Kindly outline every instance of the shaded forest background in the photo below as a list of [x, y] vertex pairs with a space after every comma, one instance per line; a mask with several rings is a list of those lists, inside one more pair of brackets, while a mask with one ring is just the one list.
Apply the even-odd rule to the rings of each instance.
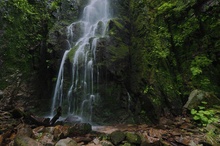
[[[133, 118], [129, 119], [137, 122], [148, 121], [156, 121], [158, 117], [168, 112], [174, 115], [178, 115], [182, 113], [182, 107], [186, 102], [191, 91], [197, 89], [213, 93], [219, 96], [220, 84], [220, 5], [218, 0], [183, 0], [179, 1], [175, 0], [126, 0], [111, 0], [113, 18], [109, 24], [109, 32], [110, 40], [104, 43], [107, 47], [100, 45], [102, 55], [100, 68], [103, 70], [103, 82], [105, 89], [103, 89], [101, 94], [105, 96], [105, 101], [102, 101], [102, 106], [98, 109], [104, 109], [107, 105], [109, 109], [105, 109], [103, 113], [99, 113], [102, 117], [122, 115], [126, 112]], [[23, 106], [29, 109], [33, 112], [44, 112], [50, 110], [50, 101], [52, 96], [60, 61], [65, 47], [65, 27], [78, 19], [87, 0], [78, 1], [76, 0], [71, 1], [53, 0], [49, 1], [43, 0], [1, 0], [0, 5], [0, 86], [2, 104], [9, 104], [12, 106]], [[130, 108], [126, 109], [129, 101]]]

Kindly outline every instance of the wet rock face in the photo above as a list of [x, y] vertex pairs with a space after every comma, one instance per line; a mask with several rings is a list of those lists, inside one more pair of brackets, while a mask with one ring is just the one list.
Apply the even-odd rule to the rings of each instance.
[[[50, 29], [48, 35], [49, 37], [47, 41], [48, 42], [48, 46], [51, 50], [50, 54], [51, 56], [51, 62], [53, 62], [51, 65], [52, 70], [59, 70], [60, 63], [60, 59], [61, 59], [65, 49], [68, 49], [67, 35], [67, 31], [66, 27], [77, 20], [78, 20], [80, 13], [80, 6], [78, 0], [73, 0], [69, 1], [62, 1], [58, 10], [55, 12], [53, 14], [55, 18], [53, 26]], [[77, 31], [78, 30], [76, 26], [76, 33]]]
[[72, 21], [78, 19], [79, 15], [79, 6], [77, 0], [72, 0], [70, 1], [62, 1], [61, 6], [61, 11], [60, 15], [61, 15], [59, 19], [68, 20]]
[[63, 49], [65, 49], [66, 31], [66, 27], [72, 23], [73, 22], [77, 20], [79, 16], [79, 5], [77, 1], [78, 0], [74, 0], [70, 1], [62, 1], [60, 6], [59, 11], [57, 11], [53, 13], [55, 17], [55, 22], [53, 26], [49, 31], [49, 38], [48, 40], [49, 44], [53, 45], [53, 48], [54, 46], [56, 50]]
[[[128, 106], [126, 93], [124, 98], [119, 96], [123, 96], [125, 89], [124, 85], [118, 84], [118, 80], [125, 82], [127, 75], [124, 76], [125, 72], [129, 65], [128, 58], [128, 49], [129, 37], [127, 34], [127, 26], [122, 19], [116, 19], [109, 22], [109, 28], [108, 37], [100, 38], [97, 43], [96, 58], [96, 65], [99, 70], [100, 75], [99, 78], [100, 86], [105, 85], [108, 81], [109, 86], [120, 88], [115, 90], [110, 91], [109, 89], [101, 89], [100, 96], [104, 98], [108, 98], [109, 100], [102, 101], [107, 103], [102, 107], [101, 103], [97, 103], [94, 108], [101, 110], [107, 110], [102, 113], [108, 113], [106, 106], [110, 107], [110, 111], [112, 115], [116, 116], [110, 121], [106, 119], [102, 120], [105, 121], [114, 122], [120, 113], [121, 114], [120, 110], [115, 110], [115, 107], [119, 105], [119, 108], [123, 109], [123, 113], [126, 113], [123, 108]], [[63, 2], [61, 5], [61, 11], [57, 14], [57, 19], [60, 18], [49, 31], [49, 37], [48, 42], [53, 51], [55, 56], [52, 58], [60, 58], [53, 61], [54, 64], [52, 65], [54, 70], [59, 70], [59, 63], [61, 60], [64, 50], [68, 48], [68, 42], [66, 41], [68, 37], [68, 33], [66, 27], [69, 26], [71, 27], [70, 31], [74, 34], [72, 39], [74, 43], [82, 34], [80, 27], [81, 27], [81, 22], [77, 22], [76, 19], [71, 21], [65, 17], [58, 17], [68, 12], [64, 12], [64, 8], [68, 11], [70, 6], [68, 6], [64, 3], [72, 3], [70, 2]], [[72, 2], [77, 5], [79, 9], [76, 12], [73, 17], [78, 16], [82, 12], [82, 8], [88, 3], [88, 0], [76, 0]], [[103, 30], [103, 22], [99, 21], [95, 34], [100, 35]], [[95, 111], [94, 109], [94, 119], [98, 119], [94, 122], [100, 122], [99, 118], [106, 116]], [[66, 65], [68, 71], [64, 73], [69, 77], [71, 77], [71, 72], [69, 72], [70, 68], [68, 68], [69, 62], [67, 62], [67, 67]], [[121, 104], [118, 104], [122, 98], [127, 100], [125, 102], [121, 102]], [[111, 109], [113, 102], [118, 103]], [[117, 5], [117, 1], [111, 2], [109, 3], [114, 3], [114, 5]], [[70, 53], [74, 54], [74, 51], [68, 53], [70, 57]], [[122, 120], [127, 119], [123, 117]], [[69, 61], [71, 62], [72, 57], [71, 58]], [[118, 87], [122, 85], [124, 87]], [[93, 88], [99, 88], [98, 86]], [[113, 114], [117, 112], [117, 115]]]

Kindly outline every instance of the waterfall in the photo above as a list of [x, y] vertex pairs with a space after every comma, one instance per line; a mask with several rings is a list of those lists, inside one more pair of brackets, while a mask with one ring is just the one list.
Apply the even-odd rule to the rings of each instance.
[[[67, 40], [69, 44], [69, 48], [65, 52], [62, 59], [58, 75], [53, 98], [52, 100], [51, 115], [54, 115], [54, 110], [56, 107], [65, 105], [63, 109], [67, 109], [65, 114], [71, 114], [79, 116], [86, 121], [92, 122], [93, 105], [98, 97], [98, 86], [99, 70], [96, 64], [96, 50], [99, 39], [105, 37], [107, 29], [107, 24], [110, 19], [109, 9], [109, 5], [108, 0], [90, 0], [89, 4], [84, 8], [82, 16], [80, 20], [71, 24], [67, 28]], [[65, 84], [65, 75], [64, 71], [65, 65], [67, 58], [71, 61], [71, 81]], [[67, 93], [64, 93], [64, 84], [68, 89]]]

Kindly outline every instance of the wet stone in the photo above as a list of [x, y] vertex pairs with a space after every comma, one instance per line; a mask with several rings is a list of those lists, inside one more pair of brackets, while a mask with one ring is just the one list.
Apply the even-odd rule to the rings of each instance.
[[26, 136], [17, 136], [14, 141], [14, 146], [44, 146], [42, 144], [31, 138]]
[[130, 143], [137, 144], [141, 144], [141, 138], [138, 134], [129, 132], [127, 133], [126, 134], [126, 140]]
[[121, 142], [125, 139], [125, 135], [122, 131], [116, 130], [118, 131], [115, 131], [110, 134], [110, 138], [113, 144], [117, 145], [118, 144]]
[[70, 138], [65, 138], [67, 139], [61, 139], [61, 140], [57, 142], [55, 146], [77, 146], [77, 144], [74, 140]]

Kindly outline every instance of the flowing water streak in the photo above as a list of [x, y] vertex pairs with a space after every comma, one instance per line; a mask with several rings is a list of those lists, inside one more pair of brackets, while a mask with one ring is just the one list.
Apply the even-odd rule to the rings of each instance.
[[[90, 0], [89, 4], [84, 8], [81, 20], [73, 23], [67, 27], [67, 33], [68, 41], [70, 45], [69, 49], [65, 52], [61, 63], [54, 94], [53, 98], [52, 107], [52, 115], [54, 114], [53, 109], [58, 106], [62, 106], [62, 102], [66, 99], [68, 102], [68, 109], [67, 113], [70, 114], [79, 115], [84, 118], [88, 121], [92, 120], [92, 110], [93, 103], [98, 95], [97, 90], [98, 77], [99, 73], [98, 67], [95, 67], [96, 61], [96, 50], [99, 39], [105, 37], [107, 29], [107, 24], [110, 19], [109, 8], [108, 0]], [[64, 67], [65, 61], [68, 57], [72, 57], [72, 80], [66, 95], [68, 96], [64, 98], [63, 92], [64, 76]], [[73, 56], [67, 55], [74, 51]], [[95, 85], [96, 89], [94, 90]]]

